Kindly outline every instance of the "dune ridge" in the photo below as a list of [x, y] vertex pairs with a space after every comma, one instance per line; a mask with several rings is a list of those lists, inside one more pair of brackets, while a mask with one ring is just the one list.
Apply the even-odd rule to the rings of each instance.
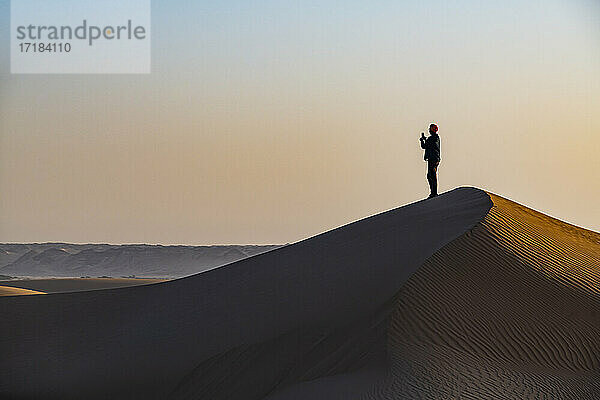
[[178, 278], [200, 272], [229, 263], [279, 247], [278, 245], [217, 245], [203, 246], [134, 244], [126, 245], [54, 243], [28, 243], [18, 244], [0, 243], [0, 274], [10, 277], [30, 277], [35, 278], [100, 276], [123, 277], [132, 276], [150, 278]]
[[[159, 399], [184, 397], [233, 399], [260, 398], [300, 382], [318, 380], [324, 376], [356, 374], [360, 390], [381, 364], [380, 349], [385, 353], [384, 341], [376, 334], [386, 326], [387, 306], [398, 289], [429, 256], [482, 220], [492, 205], [488, 195], [475, 188], [460, 188], [428, 201], [422, 201], [369, 217], [308, 239], [192, 276], [167, 282], [127, 288], [0, 298], [0, 312], [9, 324], [0, 324], [0, 396], [25, 398], [97, 399]], [[196, 385], [197, 381], [206, 378], [213, 386]], [[242, 354], [246, 362], [239, 365], [237, 354]], [[223, 372], [211, 378], [210, 369]], [[361, 351], [351, 352], [357, 342]]]
[[0, 311], [13, 326], [0, 326], [0, 393], [30, 398], [49, 393], [56, 398], [85, 398], [236, 399], [290, 400], [295, 399], [600, 399], [600, 356], [599, 235], [559, 221], [505, 199], [473, 188], [460, 188], [439, 196], [367, 218], [306, 240], [191, 277], [145, 286], [88, 292], [0, 298]]
[[521, 399], [525, 398], [600, 399], [600, 299], [598, 295], [600, 272], [600, 235], [562, 222], [490, 193], [494, 205], [483, 221], [470, 231], [438, 251], [412, 276], [398, 293], [388, 336], [391, 378], [363, 398], [389, 399], [393, 398], [420, 399]]

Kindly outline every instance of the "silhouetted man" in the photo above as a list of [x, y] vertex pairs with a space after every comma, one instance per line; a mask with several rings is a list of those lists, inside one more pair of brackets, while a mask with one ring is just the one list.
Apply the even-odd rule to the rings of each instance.
[[430, 187], [430, 194], [428, 198], [431, 198], [437, 196], [437, 169], [441, 160], [440, 155], [440, 138], [438, 134], [438, 126], [435, 124], [431, 124], [429, 128], [430, 136], [426, 138], [423, 132], [420, 139], [421, 148], [425, 149], [424, 160], [427, 161], [428, 165], [427, 179]]

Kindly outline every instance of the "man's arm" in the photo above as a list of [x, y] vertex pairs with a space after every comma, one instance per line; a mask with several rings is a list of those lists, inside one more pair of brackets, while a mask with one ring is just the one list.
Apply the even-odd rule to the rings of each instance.
[[421, 149], [425, 149], [424, 160], [428, 161], [427, 160], [427, 150], [429, 142], [428, 138], [425, 138], [424, 135], [420, 138]]

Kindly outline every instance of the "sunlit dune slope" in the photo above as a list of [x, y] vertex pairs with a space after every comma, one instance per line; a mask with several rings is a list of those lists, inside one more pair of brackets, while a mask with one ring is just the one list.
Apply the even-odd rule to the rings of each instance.
[[161, 282], [165, 281], [160, 279], [117, 278], [50, 278], [48, 279], [19, 279], [4, 281], [0, 281], [0, 287], [10, 287], [17, 288], [28, 289], [33, 293], [22, 293], [25, 294], [34, 294], [38, 291], [46, 293], [55, 293], [79, 291], [104, 289], [122, 287], [134, 286]]
[[559, 221], [495, 195], [491, 195], [494, 205], [484, 220], [473, 229], [434, 254], [408, 281], [398, 293], [387, 337], [391, 376], [364, 398], [391, 399], [525, 399], [600, 399], [600, 235]]
[[0, 286], [0, 296], [16, 296], [25, 295], [42, 294], [46, 294], [43, 292], [16, 287], [4, 286]]

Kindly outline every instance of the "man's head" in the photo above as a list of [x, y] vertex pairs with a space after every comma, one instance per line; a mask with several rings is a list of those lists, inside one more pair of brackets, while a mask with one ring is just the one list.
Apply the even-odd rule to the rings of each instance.
[[430, 134], [434, 134], [435, 132], [437, 135], [438, 130], [438, 126], [435, 124], [431, 124], [429, 128], [429, 130]]

